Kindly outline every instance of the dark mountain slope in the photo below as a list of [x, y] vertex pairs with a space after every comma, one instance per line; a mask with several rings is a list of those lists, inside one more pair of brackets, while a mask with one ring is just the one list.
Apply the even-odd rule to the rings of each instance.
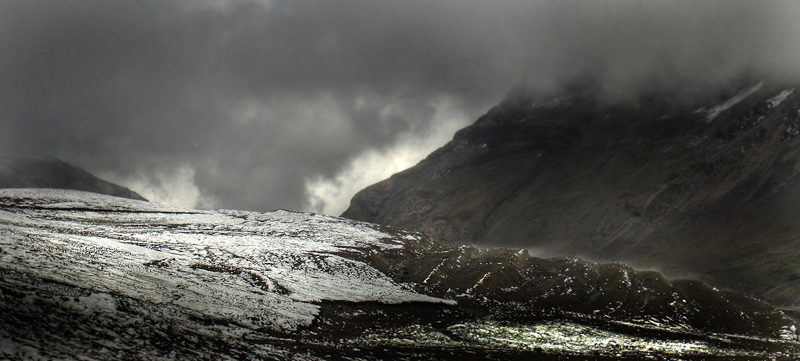
[[454, 139], [415, 166], [357, 193], [344, 217], [425, 231], [438, 241], [525, 247], [545, 255], [579, 256], [604, 261], [624, 261], [640, 267], [660, 268], [670, 275], [688, 275], [721, 287], [751, 293], [784, 307], [800, 304], [800, 152], [800, 95], [790, 87], [750, 84], [708, 105], [687, 107], [662, 99], [650, 99], [634, 105], [600, 106], [589, 93], [575, 93], [558, 98], [536, 99], [518, 90], [470, 126], [457, 132]]
[[96, 177], [85, 170], [52, 157], [0, 157], [0, 188], [47, 188], [79, 190], [139, 200], [147, 200], [139, 194], [127, 188], [108, 182]]

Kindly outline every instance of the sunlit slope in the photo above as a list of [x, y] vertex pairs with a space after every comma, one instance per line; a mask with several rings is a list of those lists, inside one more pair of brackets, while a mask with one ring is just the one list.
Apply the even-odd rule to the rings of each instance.
[[672, 276], [696, 277], [717, 286], [752, 294], [779, 305], [800, 305], [800, 207], [800, 137], [800, 95], [793, 87], [751, 82], [713, 100], [687, 105], [675, 99], [650, 98], [634, 104], [601, 105], [591, 92], [574, 92], [561, 97], [539, 99], [522, 92], [512, 92], [509, 97], [416, 166], [361, 191], [354, 198], [344, 217], [424, 231], [438, 241], [523, 247], [545, 255], [577, 256], [604, 261], [620, 261], [661, 270]]
[[197, 211], [78, 191], [39, 189], [0, 189], [0, 356], [24, 358], [164, 359], [337, 359], [370, 360], [403, 357], [434, 359], [452, 359], [491, 353], [512, 359], [596, 356], [639, 358], [646, 354], [672, 358], [792, 356], [797, 349], [797, 325], [774, 308], [740, 294], [715, 290], [695, 281], [669, 281], [653, 271], [641, 272], [620, 264], [598, 264], [571, 258], [539, 259], [524, 251], [437, 244], [422, 234], [340, 218], [286, 211], [259, 213], [232, 211]]

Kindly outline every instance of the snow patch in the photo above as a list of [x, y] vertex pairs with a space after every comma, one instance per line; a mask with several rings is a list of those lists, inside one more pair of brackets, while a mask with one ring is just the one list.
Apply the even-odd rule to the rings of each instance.
[[770, 107], [774, 108], [787, 98], [790, 95], [794, 92], [795, 88], [791, 88], [789, 89], [783, 90], [782, 92], [767, 101], [770, 105]]
[[493, 347], [509, 347], [515, 349], [530, 351], [535, 350], [546, 350], [546, 352], [578, 352], [586, 354], [599, 354], [621, 356], [621, 352], [656, 352], [677, 355], [703, 354], [715, 349], [705, 341], [657, 340], [626, 335], [568, 322], [547, 322], [531, 325], [506, 324], [494, 321], [477, 323], [473, 322], [450, 326], [448, 330], [461, 339], [471, 344], [478, 344]]
[[[759, 82], [758, 84], [750, 88], [741, 91], [726, 101], [706, 111], [707, 113], [706, 119], [706, 123], [710, 123], [714, 119], [720, 114], [725, 111], [731, 108], [757, 91], [763, 86], [763, 82]], [[705, 110], [702, 107], [701, 110]]]
[[486, 279], [487, 277], [491, 275], [492, 272], [490, 271], [483, 275], [484, 276], [464, 293], [469, 294], [471, 294], [474, 289], [481, 285]]

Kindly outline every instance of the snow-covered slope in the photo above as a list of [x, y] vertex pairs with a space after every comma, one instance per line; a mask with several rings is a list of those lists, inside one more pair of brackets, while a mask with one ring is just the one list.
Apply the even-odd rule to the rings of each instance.
[[158, 304], [168, 303], [204, 317], [225, 318], [249, 327], [266, 327], [277, 330], [293, 330], [311, 323], [319, 307], [309, 302], [336, 300], [356, 302], [371, 301], [394, 303], [417, 301], [446, 302], [409, 291], [366, 264], [339, 256], [336, 252], [351, 251], [368, 253], [401, 246], [389, 240], [388, 235], [354, 222], [346, 223], [325, 216], [284, 211], [263, 214], [233, 211], [201, 212], [167, 207], [149, 203], [64, 190], [0, 190], [0, 198], [28, 206], [18, 214], [1, 211], [0, 267], [15, 270], [24, 270], [36, 276], [105, 293], [118, 294]]
[[[87, 308], [95, 312], [114, 311], [123, 306], [118, 300], [128, 298], [147, 304], [155, 305], [160, 319], [219, 319], [251, 329], [292, 330], [312, 324], [320, 308], [313, 302], [332, 301], [399, 303], [404, 302], [453, 302], [422, 295], [404, 288], [366, 264], [336, 254], [342, 252], [373, 252], [401, 246], [387, 235], [358, 222], [348, 222], [320, 215], [282, 211], [263, 214], [234, 211], [206, 212], [168, 207], [157, 204], [77, 191], [42, 189], [0, 189], [0, 206], [15, 206], [14, 212], [0, 209], [0, 270], [45, 279], [56, 284], [83, 289], [87, 296], [53, 301], [65, 308]], [[5, 282], [14, 283], [13, 276], [7, 276]], [[36, 302], [38, 296], [29, 296], [31, 302]]]
[[[755, 301], [728, 296], [700, 286], [674, 287], [653, 275], [624, 272], [624, 281], [614, 278], [621, 266], [599, 266], [590, 273], [582, 261], [551, 261], [535, 259], [522, 252], [479, 250], [473, 248], [437, 245], [422, 234], [333, 217], [279, 210], [268, 213], [190, 210], [79, 191], [41, 189], [0, 189], [0, 356], [24, 359], [394, 359], [398, 357], [454, 359], [485, 352], [518, 357], [555, 357], [593, 353], [634, 356], [652, 352], [662, 356], [787, 356], [795, 349], [796, 325], [777, 311]], [[688, 302], [685, 309], [718, 308], [709, 330], [726, 332], [727, 319], [745, 320], [759, 327], [740, 335], [703, 334], [697, 329], [652, 324], [658, 317], [637, 321], [633, 316], [658, 313], [662, 299]], [[669, 320], [686, 314], [681, 324], [694, 325], [701, 313], [676, 313], [684, 306], [670, 308]]]

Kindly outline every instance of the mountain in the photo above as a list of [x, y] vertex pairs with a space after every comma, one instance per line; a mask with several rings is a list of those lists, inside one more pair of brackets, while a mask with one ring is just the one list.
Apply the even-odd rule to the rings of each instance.
[[638, 271], [620, 264], [599, 264], [572, 258], [537, 259], [525, 251], [500, 248], [482, 250], [469, 245], [439, 244], [418, 232], [328, 216], [279, 210], [267, 213], [189, 210], [82, 191], [45, 189], [8, 189], [0, 191], [0, 358], [138, 360], [189, 359], [326, 360], [434, 359], [439, 360], [499, 358], [511, 360], [710, 359], [792, 359], [799, 353], [798, 324], [770, 306], [740, 293], [717, 290], [693, 280], [668, 281], [655, 271]]
[[139, 194], [127, 188], [99, 179], [85, 170], [52, 157], [0, 157], [0, 188], [47, 188], [70, 189], [86, 191], [139, 200], [147, 200]]
[[699, 279], [717, 287], [748, 293], [785, 308], [788, 312], [800, 305], [800, 166], [800, 94], [794, 87], [752, 82], [709, 102], [652, 96], [629, 104], [607, 104], [590, 91], [572, 91], [556, 97], [537, 97], [519, 88], [471, 125], [457, 132], [451, 141], [414, 166], [357, 193], [342, 217], [423, 231], [437, 241], [526, 248], [540, 255], [577, 256], [600, 261], [626, 262], [641, 268], [658, 269], [671, 277], [682, 276]]

